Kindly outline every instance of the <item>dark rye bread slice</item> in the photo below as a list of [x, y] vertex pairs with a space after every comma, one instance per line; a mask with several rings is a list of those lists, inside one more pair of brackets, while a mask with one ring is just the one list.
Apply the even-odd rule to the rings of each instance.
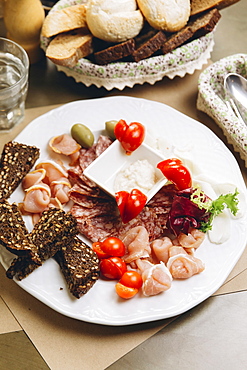
[[17, 205], [16, 203], [11, 204], [6, 200], [2, 199], [0, 202], [0, 244], [12, 253], [20, 256], [24, 256], [28, 258], [35, 264], [41, 265], [40, 259], [38, 255], [38, 249], [32, 242], [30, 238], [22, 217]]
[[207, 33], [212, 32], [221, 17], [219, 10], [215, 8], [211, 10], [202, 14], [202, 15], [197, 18], [190, 20], [188, 25], [190, 26], [193, 32], [193, 36], [192, 39], [196, 39], [200, 37], [205, 36]]
[[21, 182], [25, 176], [31, 169], [36, 161], [39, 157], [40, 153], [39, 149], [36, 147], [23, 144], [16, 142], [8, 142], [4, 146], [0, 162], [0, 199], [8, 199]]
[[[32, 242], [38, 249], [38, 255], [42, 264], [48, 259], [54, 256], [65, 242], [70, 238], [78, 233], [76, 219], [70, 213], [66, 213], [60, 209], [52, 208], [43, 212], [40, 219], [29, 235]], [[13, 278], [15, 275], [18, 280], [23, 279], [38, 267], [38, 265], [33, 263], [33, 261], [28, 258], [22, 256], [14, 259], [6, 274], [8, 278]]]
[[129, 56], [134, 52], [135, 48], [135, 43], [134, 39], [129, 39], [129, 40], [116, 44], [109, 46], [104, 49], [94, 52], [94, 59], [96, 63], [100, 65], [104, 65], [121, 60], [122, 59]]
[[174, 50], [178, 47], [188, 42], [203, 36], [212, 31], [215, 27], [221, 16], [217, 9], [212, 9], [195, 18], [191, 18], [186, 26], [181, 30], [171, 35], [163, 45], [161, 49], [164, 55]]
[[99, 278], [100, 271], [99, 268], [99, 260], [97, 256], [93, 250], [80, 239], [77, 236], [68, 240], [55, 255], [55, 258], [59, 264], [69, 289], [71, 293], [74, 297], [79, 298], [88, 292]]
[[32, 241], [38, 248], [41, 261], [44, 261], [51, 257], [53, 257], [60, 247], [69, 236], [73, 236], [78, 233], [77, 226], [77, 221], [71, 213], [66, 213], [61, 209], [51, 208], [43, 212], [40, 219], [38, 223], [36, 223], [30, 235]]
[[183, 29], [173, 34], [169, 37], [168, 37], [166, 42], [162, 45], [161, 50], [163, 54], [167, 54], [167, 53], [171, 52], [177, 48], [182, 45], [190, 39], [192, 38], [193, 34], [191, 27], [187, 26], [186, 25]]
[[136, 62], [138, 62], [151, 56], [158, 50], [160, 49], [167, 39], [167, 37], [163, 31], [157, 30], [148, 25], [145, 25], [140, 33], [136, 38], [135, 36], [135, 49], [131, 56], [131, 59]]

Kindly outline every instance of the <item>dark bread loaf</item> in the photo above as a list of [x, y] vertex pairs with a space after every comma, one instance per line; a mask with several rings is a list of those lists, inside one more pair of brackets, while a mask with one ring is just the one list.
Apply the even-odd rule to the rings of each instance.
[[25, 176], [31, 169], [36, 161], [39, 157], [40, 153], [39, 149], [34, 146], [27, 145], [16, 142], [8, 142], [4, 147], [1, 157], [0, 164], [0, 199], [8, 199], [21, 182]]
[[79, 298], [88, 292], [98, 279], [100, 271], [99, 268], [99, 260], [97, 256], [93, 250], [80, 239], [78, 237], [74, 237], [69, 239], [62, 245], [60, 250], [56, 253], [55, 258], [59, 264], [62, 272], [67, 283], [69, 289], [71, 293], [74, 297]]

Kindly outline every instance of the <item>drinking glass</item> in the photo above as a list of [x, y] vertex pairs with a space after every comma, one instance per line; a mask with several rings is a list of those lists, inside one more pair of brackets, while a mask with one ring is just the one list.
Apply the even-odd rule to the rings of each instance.
[[22, 121], [24, 117], [25, 103], [28, 87], [29, 59], [25, 50], [21, 46], [9, 39], [3, 38], [0, 37], [0, 131], [5, 130], [9, 130]]

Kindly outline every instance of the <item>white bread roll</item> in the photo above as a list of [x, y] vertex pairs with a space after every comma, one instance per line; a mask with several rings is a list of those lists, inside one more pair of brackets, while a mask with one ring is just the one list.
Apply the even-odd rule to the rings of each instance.
[[138, 5], [144, 16], [150, 25], [156, 29], [163, 30], [169, 32], [174, 32], [178, 31], [187, 24], [190, 14], [190, 0], [137, 0]]
[[144, 20], [141, 12], [137, 8], [136, 0], [90, 0], [87, 4], [86, 19], [89, 30], [94, 36], [105, 41], [116, 43], [125, 41], [134, 37], [139, 34], [144, 24]]

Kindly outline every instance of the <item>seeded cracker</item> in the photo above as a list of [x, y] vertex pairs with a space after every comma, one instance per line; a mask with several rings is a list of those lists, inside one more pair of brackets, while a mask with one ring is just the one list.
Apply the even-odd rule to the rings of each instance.
[[39, 149], [34, 146], [27, 145], [16, 142], [8, 142], [4, 147], [1, 157], [0, 164], [0, 199], [8, 199], [21, 182], [25, 176], [31, 169], [36, 161], [39, 157], [40, 153]]
[[[60, 248], [71, 236], [75, 236], [78, 232], [76, 219], [69, 213], [66, 214], [63, 210], [54, 208], [44, 211], [38, 223], [34, 227], [32, 231], [29, 235], [32, 242], [38, 249], [38, 255], [42, 264], [48, 259], [54, 256]], [[21, 256], [14, 260], [6, 273], [8, 278], [13, 278], [15, 275], [18, 280], [23, 279], [38, 267], [35, 263], [28, 258]]]
[[77, 236], [67, 241], [61, 248], [61, 250], [56, 253], [55, 258], [59, 264], [66, 281], [68, 285], [70, 291], [74, 297], [79, 298], [86, 293], [94, 284], [98, 280], [99, 276], [99, 260], [97, 256], [93, 250], [81, 240]]
[[23, 221], [22, 216], [16, 204], [14, 202], [11, 206], [7, 200], [2, 199], [0, 202], [0, 245], [1, 245], [11, 252], [19, 256], [25, 256], [32, 260], [34, 264], [42, 264], [38, 255], [38, 248], [32, 243], [27, 230]]

